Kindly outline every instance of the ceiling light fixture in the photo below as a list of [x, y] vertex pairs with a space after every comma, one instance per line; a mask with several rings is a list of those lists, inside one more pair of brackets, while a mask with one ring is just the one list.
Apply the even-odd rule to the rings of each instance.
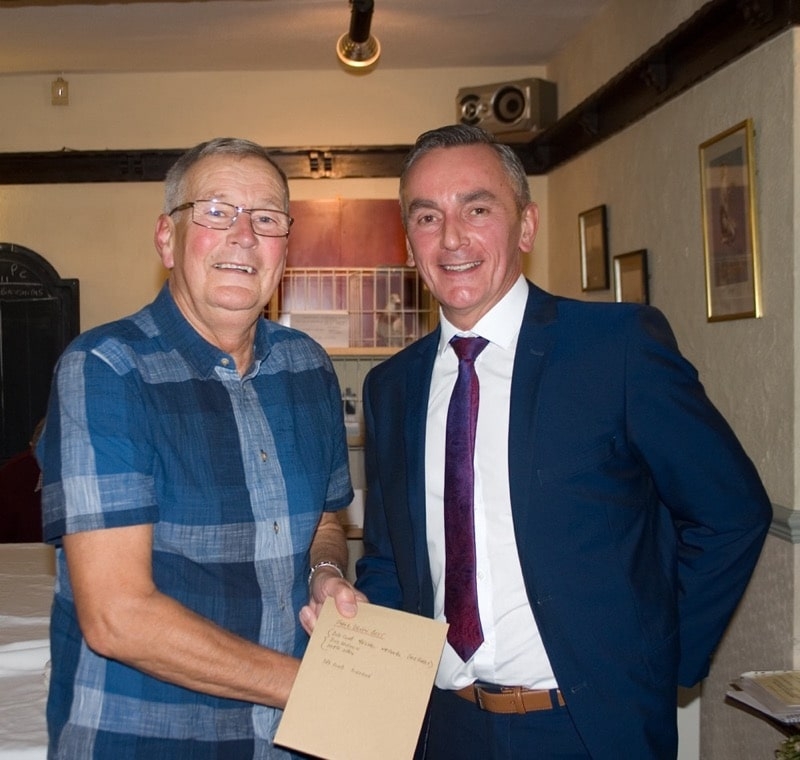
[[349, 32], [342, 35], [336, 45], [336, 52], [339, 59], [346, 66], [356, 68], [365, 68], [370, 66], [378, 60], [381, 51], [380, 42], [369, 33], [374, 6], [374, 0], [349, 0], [352, 7]]

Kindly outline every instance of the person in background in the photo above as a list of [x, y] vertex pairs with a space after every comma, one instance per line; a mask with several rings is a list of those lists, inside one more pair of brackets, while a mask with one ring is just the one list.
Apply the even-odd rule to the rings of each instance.
[[51, 622], [52, 675], [47, 710], [50, 758], [238, 758], [285, 758], [291, 756], [272, 742], [308, 639], [301, 626], [311, 629], [325, 597], [333, 597], [340, 615], [352, 616], [358, 595], [342, 575], [348, 558], [344, 535], [334, 512], [352, 500], [340, 390], [328, 356], [309, 336], [263, 319], [262, 313], [283, 275], [291, 223], [287, 177], [260, 146], [245, 140], [220, 137], [192, 148], [171, 167], [165, 182], [165, 206], [155, 225], [155, 245], [170, 278], [153, 302], [134, 315], [88, 331], [72, 342], [57, 364], [44, 434], [37, 450], [43, 472], [44, 536], [57, 550], [57, 583]]
[[41, 489], [41, 473], [34, 451], [44, 425], [44, 418], [35, 427], [28, 448], [8, 460], [0, 469], [0, 543], [34, 543], [42, 541]]
[[[357, 565], [357, 587], [377, 603], [449, 622], [448, 636], [419, 744], [419, 756], [434, 760], [675, 758], [677, 685], [692, 686], [707, 674], [711, 658], [756, 564], [771, 518], [771, 506], [755, 468], [682, 355], [664, 315], [651, 306], [581, 302], [548, 294], [522, 277], [521, 256], [532, 248], [540, 219], [517, 155], [479, 128], [457, 124], [421, 134], [405, 162], [400, 181], [401, 210], [413, 263], [440, 306], [440, 327], [371, 370], [364, 382], [366, 476], [365, 553]], [[463, 425], [477, 407], [471, 433]]]

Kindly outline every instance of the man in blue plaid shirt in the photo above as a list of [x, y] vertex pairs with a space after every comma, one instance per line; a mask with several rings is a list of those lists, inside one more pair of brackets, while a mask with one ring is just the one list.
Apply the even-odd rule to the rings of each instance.
[[131, 316], [79, 335], [60, 359], [54, 379], [45, 432], [37, 452], [43, 468], [44, 538], [57, 547], [57, 583], [51, 622], [52, 676], [47, 711], [51, 758], [171, 758], [287, 758], [293, 756], [273, 745], [273, 736], [299, 666], [299, 660], [324, 598], [333, 596], [340, 614], [353, 615], [359, 595], [342, 576], [347, 560], [346, 541], [335, 514], [352, 500], [339, 386], [324, 349], [302, 333], [265, 320], [261, 314], [283, 275], [290, 224], [287, 178], [259, 145], [224, 137], [197, 146], [179, 159], [166, 178], [166, 205], [156, 224], [155, 245], [171, 276], [154, 302]]

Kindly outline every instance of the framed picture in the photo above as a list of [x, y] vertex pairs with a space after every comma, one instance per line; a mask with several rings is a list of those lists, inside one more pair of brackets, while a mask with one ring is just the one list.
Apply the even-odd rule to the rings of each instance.
[[618, 302], [649, 303], [648, 273], [647, 264], [647, 251], [643, 249], [614, 256], [614, 283], [615, 299]]
[[717, 321], [761, 316], [760, 276], [757, 243], [757, 220], [755, 206], [752, 121], [747, 119], [700, 145], [701, 202], [705, 266], [707, 321]]
[[609, 287], [608, 251], [606, 221], [606, 205], [601, 205], [579, 214], [579, 231], [581, 262], [581, 283], [583, 291], [607, 290]]

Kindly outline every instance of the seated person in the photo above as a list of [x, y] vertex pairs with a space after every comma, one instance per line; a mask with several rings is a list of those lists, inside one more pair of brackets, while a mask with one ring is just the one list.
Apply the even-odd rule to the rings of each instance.
[[27, 449], [17, 454], [0, 467], [0, 543], [42, 542], [41, 488], [41, 472], [33, 452], [45, 422], [43, 418], [36, 426]]

